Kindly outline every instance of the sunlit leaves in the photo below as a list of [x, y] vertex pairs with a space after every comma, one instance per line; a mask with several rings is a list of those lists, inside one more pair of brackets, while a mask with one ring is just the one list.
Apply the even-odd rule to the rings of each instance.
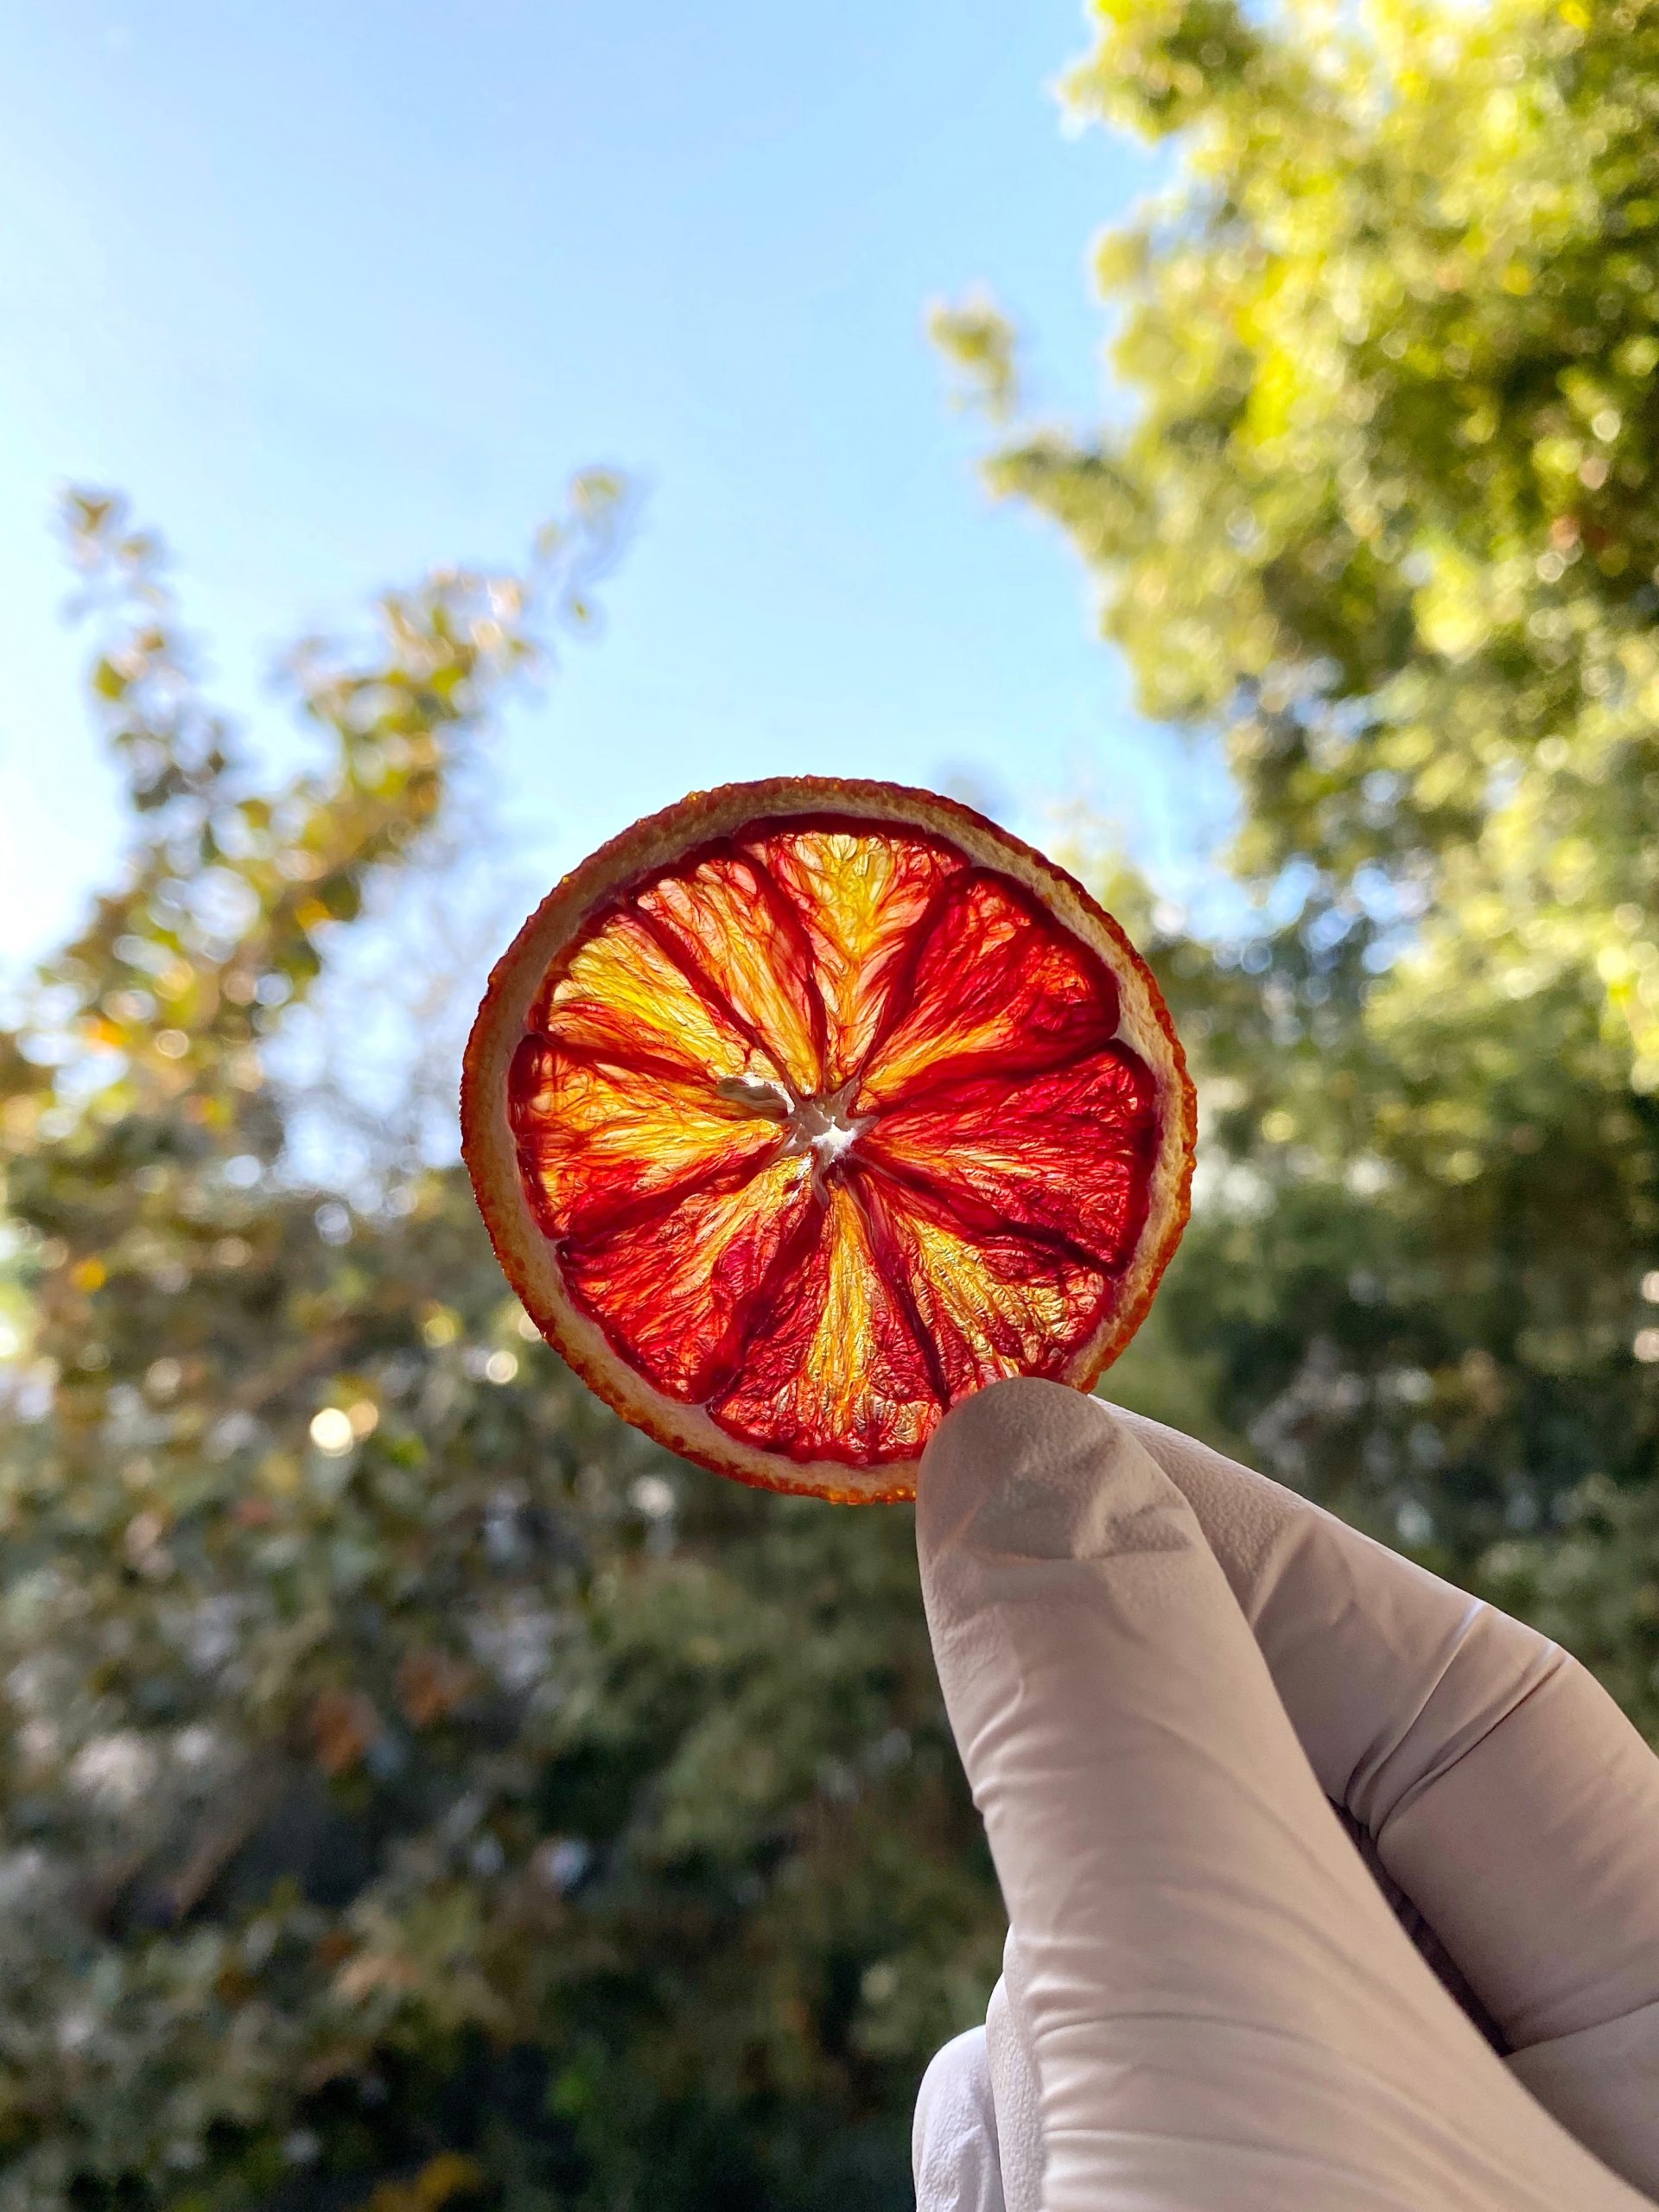
[[[1099, 432], [1017, 431], [990, 462], [992, 482], [1053, 518], [1090, 568], [1106, 632], [1128, 654], [1146, 709], [1201, 733], [1226, 753], [1243, 804], [1232, 861], [1243, 900], [1223, 944], [1154, 931], [1149, 949], [1198, 1059], [1206, 1119], [1198, 1219], [1122, 1385], [1153, 1384], [1178, 1420], [1202, 1376], [1217, 1428], [1295, 1478], [1465, 1570], [1487, 1536], [1541, 1519], [1586, 1476], [1653, 1480], [1659, 1405], [1632, 1303], [1659, 1247], [1659, 523], [1653, 472], [1659, 441], [1659, 9], [1643, 0], [1593, 9], [1520, 0], [1472, 10], [1415, 0], [1232, 12], [1207, 0], [1102, 3], [1094, 52], [1065, 81], [1075, 111], [1173, 139], [1173, 184], [1096, 251], [1117, 372], [1135, 405]], [[984, 311], [963, 330], [965, 368], [987, 357]], [[1427, 1395], [1402, 1398], [1389, 1376], [1424, 1376]]]
[[[1184, 180], [1171, 199], [1101, 249], [1102, 284], [1123, 314], [1115, 358], [1142, 404], [1133, 429], [1096, 443], [1032, 438], [998, 459], [995, 480], [1052, 512], [1103, 572], [1106, 627], [1128, 648], [1149, 709], [1230, 728], [1236, 765], [1259, 810], [1248, 862], [1272, 868], [1312, 836], [1340, 869], [1463, 839], [1491, 805], [1438, 772], [1448, 734], [1480, 755], [1484, 777], [1612, 696], [1588, 664], [1650, 632], [1659, 550], [1649, 484], [1659, 269], [1618, 242], [1650, 220], [1651, 147], [1659, 111], [1659, 24], [1647, 5], [1599, 11], [1584, 29], [1536, 0], [1475, 12], [1379, 3], [1355, 16], [1304, 3], [1266, 32], [1217, 7], [1101, 7], [1099, 51], [1068, 80], [1078, 107], [1185, 130]], [[1403, 753], [1396, 804], [1374, 820], [1360, 788], [1374, 755], [1340, 734], [1347, 702]], [[1295, 701], [1272, 747], [1261, 743], [1261, 693]], [[955, 335], [983, 346], [982, 313]]]

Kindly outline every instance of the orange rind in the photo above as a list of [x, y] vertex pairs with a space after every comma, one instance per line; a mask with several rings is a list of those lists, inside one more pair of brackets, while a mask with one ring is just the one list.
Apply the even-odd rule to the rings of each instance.
[[678, 1454], [748, 1484], [853, 1503], [912, 1497], [921, 1449], [950, 1404], [1001, 1377], [1041, 1375], [1086, 1389], [1128, 1342], [1147, 1310], [1189, 1214], [1195, 1122], [1193, 1090], [1163, 997], [1122, 929], [1066, 872], [957, 803], [886, 784], [798, 777], [721, 787], [639, 823], [582, 862], [531, 917], [493, 973], [466, 1052], [461, 1100], [463, 1151], [496, 1254], [528, 1314], [571, 1367], [622, 1415]]

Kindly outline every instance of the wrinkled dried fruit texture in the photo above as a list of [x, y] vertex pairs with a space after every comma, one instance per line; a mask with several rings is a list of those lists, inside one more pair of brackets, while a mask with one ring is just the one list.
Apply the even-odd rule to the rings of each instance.
[[1058, 1372], [1104, 1317], [1143, 1224], [1157, 1135], [1155, 1084], [1143, 1062], [1117, 1038], [1118, 993], [1109, 969], [1018, 885], [930, 836], [847, 822], [776, 823], [687, 856], [602, 910], [546, 978], [512, 1067], [510, 1106], [522, 1182], [571, 1292], [626, 1361], [667, 1396], [701, 1406], [733, 1438], [791, 1457], [871, 1466], [914, 1457], [950, 1403], [996, 1378]]

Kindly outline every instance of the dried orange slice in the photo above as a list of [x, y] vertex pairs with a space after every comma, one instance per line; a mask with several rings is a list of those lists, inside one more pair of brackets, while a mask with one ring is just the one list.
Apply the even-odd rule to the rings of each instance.
[[677, 1452], [748, 1483], [849, 1501], [912, 1496], [918, 1454], [949, 1405], [999, 1377], [1030, 1373], [1087, 1386], [1135, 1331], [1188, 1216], [1195, 1109], [1182, 1053], [1155, 982], [1118, 926], [1062, 869], [960, 804], [881, 783], [783, 778], [698, 794], [629, 830], [578, 867], [543, 902], [494, 970], [467, 1047], [461, 1097], [464, 1152], [498, 1256], [528, 1313], [570, 1365], [621, 1414]]

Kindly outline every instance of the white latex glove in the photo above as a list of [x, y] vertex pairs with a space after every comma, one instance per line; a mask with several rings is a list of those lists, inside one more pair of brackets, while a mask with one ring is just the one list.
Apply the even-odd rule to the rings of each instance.
[[[969, 1399], [942, 1425], [922, 1465], [917, 1528], [927, 1615], [952, 1727], [988, 1834], [1011, 1923], [1008, 1963], [982, 2031], [957, 2039], [928, 2069], [915, 2124], [918, 2212], [1629, 2212], [1659, 2197], [1659, 1764], [1591, 1676], [1557, 1648], [1262, 1478], [1166, 1428], [1050, 1383], [1020, 1380]], [[1378, 1883], [1404, 1892], [1493, 2026], [1502, 2057], [1427, 1964]]]

